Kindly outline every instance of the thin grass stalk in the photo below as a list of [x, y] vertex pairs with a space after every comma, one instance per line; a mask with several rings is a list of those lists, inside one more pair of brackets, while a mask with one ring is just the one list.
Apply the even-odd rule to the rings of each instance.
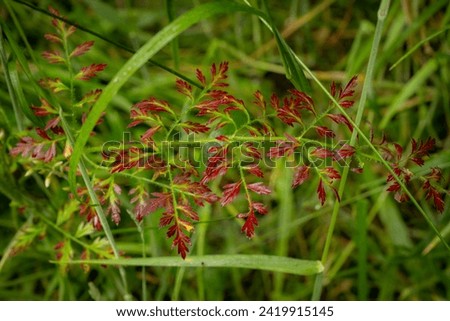
[[[142, 290], [142, 300], [147, 302], [148, 298], [148, 292], [146, 274], [146, 268], [144, 265], [142, 268], [142, 282], [141, 286]], [[142, 253], [143, 254], [141, 254], [143, 258], [146, 258], [146, 246], [145, 235], [144, 231], [140, 225], [139, 227], [139, 231], [141, 239]]]
[[367, 254], [368, 250], [367, 229], [368, 225], [367, 222], [367, 218], [369, 203], [366, 199], [360, 199], [355, 206], [356, 210], [356, 228], [355, 235], [356, 233], [357, 256], [357, 269], [358, 273], [357, 278], [357, 294], [358, 300], [363, 301], [368, 300], [368, 294], [369, 290], [368, 285], [368, 275]]
[[[354, 120], [355, 127], [359, 129], [359, 126], [365, 109], [368, 92], [372, 87], [373, 72], [382, 34], [384, 23], [389, 7], [390, 0], [382, 0], [378, 14], [378, 19], [371, 51], [369, 58], [365, 79], [357, 111], [355, 122]], [[349, 167], [345, 167], [340, 181], [339, 190], [339, 194], [342, 197], [344, 191], [349, 171]], [[340, 207], [340, 202], [335, 202], [333, 210], [332, 219], [335, 223]], [[322, 256], [322, 262], [326, 261], [328, 255], [329, 247], [331, 240], [328, 239]], [[353, 131], [349, 144], [352, 146], [355, 144], [358, 133], [357, 131]], [[331, 235], [334, 229], [334, 223], [332, 227], [330, 224]]]
[[180, 267], [176, 269], [178, 270], [177, 271], [175, 279], [175, 283], [171, 298], [172, 301], [179, 301], [182, 283], [183, 283], [183, 280], [186, 269], [185, 267]]
[[[279, 256], [288, 256], [289, 242], [290, 226], [292, 223], [292, 219], [294, 212], [294, 200], [291, 186], [292, 178], [292, 172], [284, 166], [283, 159], [277, 162], [275, 181], [276, 181], [276, 186], [279, 202], [278, 210], [277, 234], [278, 234], [276, 248], [276, 254]], [[282, 298], [285, 275], [281, 273], [274, 273], [274, 292], [273, 297], [278, 300]]]
[[[207, 228], [208, 224], [198, 224], [196, 228], [197, 229], [196, 236], [197, 234], [196, 243], [197, 255], [201, 256], [205, 255], [206, 244], [207, 242], [206, 236]], [[198, 300], [205, 301], [206, 294], [206, 290], [204, 278], [204, 269], [200, 268], [196, 271], [198, 294]], [[205, 206], [200, 209], [199, 214], [203, 222], [208, 222], [211, 218], [211, 210], [212, 208], [210, 204], [205, 204]]]
[[[98, 216], [104, 231], [107, 239], [113, 251], [115, 258], [120, 258], [119, 250], [116, 244], [107, 219], [105, 214], [96, 194], [88, 173], [83, 161], [84, 160], [80, 160], [78, 167], [82, 177], [85, 185], [88, 191], [93, 206]], [[66, 134], [72, 147], [74, 144], [74, 139], [69, 126], [63, 114], [62, 108], [60, 111], [60, 117], [62, 126]], [[119, 270], [125, 292], [127, 293], [125, 299], [130, 299], [128, 292], [128, 288], [125, 269], [123, 267], [119, 267]]]
[[[180, 64], [179, 43], [178, 38], [177, 36], [176, 38], [172, 40], [171, 46], [172, 52], [172, 57], [174, 61], [174, 68], [175, 70], [179, 70]], [[173, 0], [167, 0], [165, 1], [167, 14], [169, 22], [169, 23], [173, 21], [174, 19], [174, 7]]]
[[[356, 119], [354, 123], [355, 130], [353, 132], [350, 141], [350, 145], [353, 146], [356, 140], [365, 106], [369, 89], [372, 89], [372, 83], [373, 73], [375, 66], [375, 62], [379, 47], [385, 21], [389, 8], [390, 0], [382, 0], [380, 6], [378, 13], [378, 19], [370, 55], [367, 68], [366, 75], [357, 111]], [[340, 202], [335, 202], [334, 205], [326, 240], [321, 260], [322, 264], [326, 263], [338, 215], [340, 208]], [[319, 300], [321, 295], [323, 276], [316, 278], [314, 290], [312, 297], [312, 300]], [[349, 171], [349, 167], [348, 166], [344, 168], [341, 178], [338, 193], [342, 199]], [[338, 103], [336, 101], [336, 106], [340, 107]], [[369, 144], [373, 147], [373, 146], [369, 140]], [[347, 117], [350, 121], [352, 120]]]

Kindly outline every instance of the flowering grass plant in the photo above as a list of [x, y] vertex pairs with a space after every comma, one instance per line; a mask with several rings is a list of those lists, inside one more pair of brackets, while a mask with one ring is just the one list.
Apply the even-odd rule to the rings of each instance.
[[[449, 215], [446, 204], [448, 163], [433, 155], [443, 155], [442, 139], [437, 132], [406, 139], [394, 136], [392, 131], [377, 124], [377, 117], [365, 111], [372, 84], [376, 57], [390, 1], [382, 1], [366, 74], [359, 70], [352, 75], [330, 81], [327, 89], [295, 53], [277, 30], [265, 6], [260, 10], [250, 5], [233, 2], [226, 8], [210, 3], [198, 6], [172, 22], [144, 45], [118, 71], [97, 49], [97, 33], [84, 34], [54, 7], [42, 11], [51, 16], [52, 30], [43, 35], [47, 48], [37, 57], [39, 73], [35, 72], [18, 49], [8, 25], [2, 23], [2, 67], [14, 112], [3, 111], [16, 122], [2, 129], [2, 171], [6, 177], [0, 191], [9, 199], [16, 223], [21, 222], [5, 247], [0, 264], [0, 270], [33, 248], [41, 248], [59, 275], [52, 287], [61, 289], [66, 285], [68, 275], [80, 269], [86, 279], [94, 272], [106, 275], [116, 274], [114, 268], [99, 270], [98, 266], [118, 265], [117, 283], [121, 298], [148, 297], [148, 284], [155, 273], [163, 279], [164, 271], [149, 272], [159, 266], [178, 266], [173, 299], [178, 299], [185, 266], [237, 267], [273, 271], [274, 298], [281, 298], [284, 276], [280, 272], [316, 276], [307, 294], [317, 299], [348, 258], [353, 248], [340, 255], [332, 253], [336, 225], [340, 217], [348, 217], [349, 211], [356, 213], [356, 245], [359, 251], [357, 285], [359, 299], [368, 299], [368, 246], [378, 248], [367, 239], [368, 227], [379, 209], [381, 221], [392, 224], [391, 236], [410, 250], [413, 246], [397, 208], [418, 213], [434, 238], [422, 251], [427, 253], [440, 243], [447, 256], [446, 228], [441, 232], [436, 222]], [[180, 58], [176, 37], [205, 14], [211, 15], [239, 11], [249, 13], [259, 18], [272, 34], [284, 64], [284, 72], [291, 81], [289, 89], [269, 91], [264, 85], [247, 90], [240, 90], [238, 63], [229, 59], [212, 60], [208, 66], [190, 66], [182, 73], [163, 66], [175, 79], [150, 94], [131, 94], [122, 100], [120, 116], [115, 116], [113, 99], [127, 80], [172, 39], [174, 56]], [[319, 228], [323, 237], [310, 254], [300, 243], [298, 256], [291, 247], [306, 236], [293, 233], [297, 215], [315, 215], [326, 211], [326, 230]], [[375, 182], [394, 216], [388, 218], [380, 200], [375, 200], [371, 211], [367, 200], [375, 196], [365, 180]], [[279, 239], [275, 252], [264, 257], [261, 242], [267, 235]], [[98, 284], [89, 283], [91, 297], [102, 299]], [[203, 276], [198, 276], [199, 299], [206, 298]], [[139, 278], [131, 277], [129, 265], [142, 267]], [[34, 94], [26, 99], [21, 86], [32, 86]], [[10, 62], [16, 60], [27, 80], [19, 80], [17, 67]], [[259, 243], [262, 251], [238, 251]], [[140, 277], [142, 286], [140, 295], [133, 288]], [[8, 0], [8, 15], [14, 16], [13, 2]], [[305, 74], [315, 82], [319, 90], [313, 90]], [[228, 252], [215, 243], [228, 243]], [[357, 194], [353, 205], [351, 189]], [[209, 236], [205, 227], [215, 229]], [[166, 244], [177, 256], [166, 250]]]

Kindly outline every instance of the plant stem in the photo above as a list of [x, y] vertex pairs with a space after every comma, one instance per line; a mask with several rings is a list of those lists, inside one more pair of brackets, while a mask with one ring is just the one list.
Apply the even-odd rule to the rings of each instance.
[[[171, 44], [174, 63], [174, 68], [175, 70], [179, 70], [180, 62], [179, 47], [179, 43], [178, 38], [175, 38], [172, 42]], [[166, 9], [169, 22], [172, 22], [174, 19], [173, 0], [167, 0], [165, 1], [166, 5]]]
[[[87, 189], [91, 200], [98, 216], [106, 236], [116, 259], [120, 257], [119, 251], [116, 244], [108, 222], [106, 216], [95, 192], [91, 181], [90, 180], [87, 170], [84, 164], [83, 160], [80, 160], [78, 167]], [[61, 123], [64, 130], [72, 147], [73, 147], [74, 143], [74, 139], [69, 126], [63, 114], [62, 108], [60, 108], [59, 114], [61, 119]], [[128, 288], [125, 269], [123, 267], [119, 267], [119, 271], [121, 276], [122, 281], [127, 297], [129, 296], [128, 292]]]
[[[373, 72], [375, 65], [375, 61], [379, 46], [385, 20], [389, 7], [390, 0], [382, 0], [378, 14], [378, 20], [372, 45], [367, 68], [365, 81], [363, 87], [362, 92], [357, 111], [356, 119], [354, 123], [355, 130], [353, 132], [350, 141], [350, 145], [353, 146], [356, 140], [359, 127], [365, 107], [368, 91], [372, 84]], [[329, 226], [321, 260], [322, 264], [326, 263], [338, 215], [340, 208], [340, 202], [335, 202]], [[316, 278], [312, 300], [319, 300], [322, 289], [323, 275], [317, 275]], [[342, 200], [349, 171], [349, 167], [345, 167], [342, 173], [338, 192]]]

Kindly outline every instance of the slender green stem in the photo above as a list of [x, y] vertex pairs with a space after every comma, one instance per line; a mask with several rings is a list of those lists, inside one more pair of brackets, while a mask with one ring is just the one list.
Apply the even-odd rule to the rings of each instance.
[[357, 281], [357, 288], [358, 300], [363, 301], [368, 300], [368, 285], [367, 252], [368, 248], [367, 233], [367, 219], [369, 206], [369, 202], [365, 199], [360, 199], [356, 204], [356, 223], [357, 229], [355, 232], [356, 236], [357, 252], [358, 272]]
[[244, 188], [245, 194], [250, 208], [251, 210], [251, 198], [247, 185], [245, 178], [245, 172], [244, 174], [242, 166], [238, 165], [242, 184]]
[[46, 217], [43, 215], [39, 215], [40, 220], [41, 219], [48, 225], [58, 232], [62, 234], [65, 238], [69, 239], [83, 247], [84, 249], [88, 249], [92, 252], [102, 255], [104, 255], [104, 253], [99, 251], [96, 247], [92, 247], [92, 246], [82, 241], [63, 229], [62, 229]]
[[[143, 226], [144, 225], [139, 222], [134, 214], [129, 211], [127, 211], [131, 219], [132, 219], [136, 226], [140, 236], [141, 240], [141, 254], [142, 258], [146, 258], [147, 257], [146, 244], [145, 235]], [[142, 296], [142, 300], [147, 302], [148, 298], [148, 293], [146, 275], [146, 267], [142, 265], [142, 278], [141, 282]]]
[[[175, 70], [179, 70], [180, 62], [179, 47], [179, 43], [178, 38], [175, 38], [171, 43], [173, 59], [174, 59], [174, 66]], [[167, 0], [165, 1], [166, 5], [167, 15], [170, 23], [174, 20], [173, 0]]]
[[177, 273], [175, 279], [175, 283], [171, 298], [173, 302], [174, 301], [178, 301], [180, 296], [181, 289], [182, 283], [186, 269], [185, 267], [181, 267], [177, 268]]
[[[450, 247], [437, 229], [428, 215], [423, 209], [408, 189], [407, 187], [396, 174], [391, 167], [359, 127], [364, 109], [368, 91], [371, 87], [375, 62], [376, 57], [382, 33], [384, 22], [389, 8], [390, 0], [382, 0], [378, 14], [378, 20], [367, 70], [365, 83], [363, 89], [357, 114], [356, 121], [353, 121], [342, 107], [328, 92], [303, 62], [298, 59], [299, 62], [318, 84], [327, 94], [340, 111], [349, 121], [355, 129], [351, 138], [350, 145], [354, 144], [357, 135], [365, 141], [379, 160], [399, 184], [402, 189], [422, 215], [433, 230], [440, 239], [446, 248], [450, 250]], [[332, 237], [340, 207], [340, 205], [337, 201], [334, 206], [330, 224], [322, 256], [323, 265], [327, 259]], [[341, 197], [345, 189], [346, 180], [349, 172], [349, 168], [345, 167], [341, 177], [339, 189], [339, 193]], [[316, 300], [320, 298], [320, 292], [315, 291], [312, 298]], [[321, 289], [321, 286], [316, 286], [315, 289]]]
[[[357, 114], [354, 123], [354, 127], [359, 128], [363, 114], [365, 109], [368, 92], [372, 87], [373, 72], [375, 66], [375, 62], [381, 38], [385, 20], [389, 6], [390, 0], [383, 0], [380, 6], [380, 9], [378, 13], [378, 22], [376, 28], [371, 51], [369, 58], [365, 80], [362, 91], [361, 96], [357, 110]], [[332, 236], [340, 207], [340, 203], [335, 201], [331, 222], [327, 239], [322, 256], [322, 263], [324, 263], [327, 259]], [[349, 167], [345, 167], [340, 181], [339, 190], [339, 194], [341, 198], [345, 190], [345, 187], [349, 171]], [[358, 132], [356, 129], [352, 134], [349, 145], [353, 146], [355, 144]]]
[[[357, 134], [359, 131], [359, 127], [365, 107], [368, 91], [372, 86], [373, 73], [375, 65], [375, 61], [380, 43], [385, 19], [389, 8], [390, 0], [382, 0], [378, 14], [378, 20], [372, 45], [367, 68], [365, 79], [354, 125], [355, 129], [352, 134], [350, 141], [350, 145], [353, 146], [356, 140]], [[338, 215], [340, 208], [340, 202], [335, 202], [334, 205], [323, 251], [321, 260], [322, 264], [326, 263]], [[322, 287], [323, 276], [317, 276], [312, 299], [316, 300], [320, 299]], [[349, 167], [345, 167], [342, 174], [338, 191], [341, 198], [342, 198], [344, 192], [349, 171]], [[342, 109], [337, 102], [334, 103], [341, 109]], [[369, 144], [372, 148], [373, 146], [369, 140]], [[347, 117], [350, 121], [352, 120], [348, 117]], [[389, 164], [388, 167], [390, 169]]]
[[[86, 168], [82, 159], [77, 166], [79, 170], [83, 179], [89, 195], [100, 221], [106, 236], [111, 247], [113, 251], [115, 258], [119, 258], [120, 256], [119, 250], [116, 244], [107, 219], [102, 207], [94, 190], [93, 186]], [[74, 144], [74, 138], [71, 132], [71, 130], [64, 116], [61, 107], [60, 112], [61, 123], [64, 130], [72, 147]], [[128, 293], [128, 288], [125, 269], [120, 266], [119, 270], [122, 280], [124, 288], [126, 293]]]
[[389, 68], [390, 71], [397, 67], [403, 60], [410, 56], [410, 55], [424, 44], [428, 42], [432, 39], [445, 32], [450, 29], [450, 25], [447, 25], [442, 29], [436, 32], [424, 39], [419, 42], [414, 46], [405, 54], [398, 60]]
[[[197, 224], [196, 229], [196, 243], [197, 255], [201, 256], [205, 255], [205, 250], [207, 242], [206, 234], [209, 224]], [[204, 274], [205, 269], [199, 268], [197, 271], [197, 276], [198, 300], [203, 301], [206, 299], [206, 290]], [[199, 215], [201, 218], [201, 223], [211, 223], [211, 210], [212, 208], [210, 204], [207, 204], [199, 209]]]
[[[177, 271], [175, 285], [174, 289], [172, 293], [172, 300], [177, 301], [175, 300], [179, 300], [179, 297], [181, 289], [181, 285], [184, 277], [185, 270], [184, 266], [177, 269]], [[177, 202], [175, 190], [173, 188], [174, 184], [173, 183], [173, 179], [171, 169], [169, 164], [168, 166], [168, 176], [169, 178], [172, 197], [172, 201], [174, 210], [174, 218], [177, 223], [178, 221], [179, 216], [178, 209], [178, 202]]]
[[[275, 186], [279, 203], [278, 207], [277, 232], [278, 236], [277, 238], [276, 253], [278, 256], [285, 257], [289, 255], [289, 245], [291, 233], [290, 229], [295, 210], [295, 203], [294, 196], [291, 185], [293, 171], [287, 168], [281, 159], [277, 163], [273, 178], [275, 182]], [[283, 299], [283, 287], [285, 283], [285, 275], [280, 273], [274, 273], [273, 279], [274, 287], [274, 298], [281, 300]]]

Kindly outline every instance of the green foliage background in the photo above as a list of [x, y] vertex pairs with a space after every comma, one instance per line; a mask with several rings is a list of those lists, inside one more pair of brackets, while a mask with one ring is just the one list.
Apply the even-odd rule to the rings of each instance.
[[[28, 71], [36, 81], [44, 74], [48, 77], [67, 77], [57, 65], [50, 65], [39, 55], [49, 47], [43, 35], [51, 30], [51, 18], [16, 1], [4, 0], [0, 7], [2, 34], [2, 51], [8, 66], [0, 69], [0, 199], [0, 300], [120, 300], [126, 298], [161, 300], [308, 300], [320, 291], [314, 290], [315, 276], [276, 272], [268, 262], [268, 269], [260, 270], [236, 262], [238, 254], [266, 254], [312, 261], [321, 260], [333, 209], [331, 205], [320, 207], [316, 197], [316, 184], [310, 184], [294, 190], [290, 188], [292, 172], [279, 165], [268, 179], [273, 191], [270, 214], [261, 219], [256, 238], [248, 241], [240, 231], [240, 222], [235, 219], [238, 209], [231, 206], [223, 208], [218, 204], [200, 209], [191, 255], [224, 255], [221, 267], [187, 267], [172, 250], [163, 230], [158, 229], [158, 213], [147, 216], [140, 231], [131, 219], [123, 213], [123, 222], [112, 230], [118, 248], [129, 256], [155, 258], [172, 256], [171, 261], [142, 261], [136, 265], [149, 265], [144, 269], [122, 261], [129, 287], [125, 289], [117, 268], [93, 265], [87, 273], [77, 263], [66, 269], [54, 263], [56, 244], [68, 235], [55, 224], [58, 211], [71, 209], [63, 206], [67, 201], [67, 177], [55, 179], [48, 189], [37, 172], [25, 178], [26, 170], [8, 153], [22, 131], [32, 126], [34, 120], [28, 106], [39, 102], [35, 84], [27, 76]], [[381, 165], [367, 158], [363, 174], [351, 176], [346, 186], [321, 278], [321, 300], [450, 300], [450, 267], [449, 252], [438, 240], [435, 233], [412, 203], [398, 203], [387, 193]], [[385, 23], [366, 103], [361, 129], [368, 135], [371, 128], [378, 137], [384, 132], [388, 137], [406, 148], [411, 138], [422, 139], [432, 136], [437, 140], [436, 151], [420, 172], [437, 165], [443, 169], [444, 189], [449, 185], [450, 148], [449, 128], [450, 120], [450, 8], [447, 1], [392, 1]], [[258, 89], [268, 98], [273, 91], [281, 95], [294, 86], [288, 79], [274, 36], [257, 16], [244, 12], [233, 12], [201, 20], [154, 54], [152, 59], [192, 79], [196, 68], [208, 69], [210, 64], [228, 60], [230, 91], [249, 102], [254, 101], [253, 94]], [[376, 24], [379, 1], [266, 1], [274, 24], [293, 51], [327, 89], [332, 81], [345, 84], [355, 73], [364, 79]], [[85, 65], [94, 62], [109, 64], [96, 83], [91, 83], [79, 91], [107, 86], [133, 55], [123, 47], [136, 52], [175, 18], [208, 1], [38, 1], [38, 8], [55, 7], [70, 20], [105, 37], [103, 40], [79, 29], [75, 36], [78, 41], [95, 40], [95, 46], [82, 60]], [[152, 96], [175, 103], [182, 103], [174, 87], [176, 76], [147, 62], [127, 79], [108, 104], [105, 119], [89, 146], [99, 146], [107, 140], [120, 140], [128, 123], [130, 106], [139, 101]], [[414, 194], [444, 238], [449, 242], [450, 212], [448, 205], [440, 215], [425, 200], [421, 190]], [[314, 81], [309, 80], [311, 95], [318, 106], [328, 104], [328, 98]], [[25, 250], [13, 256], [8, 252], [18, 239], [25, 243]], [[88, 237], [91, 244], [103, 238], [104, 234], [94, 233]], [[16, 96], [11, 95], [6, 82], [9, 75]], [[253, 5], [264, 10], [263, 1], [248, 1]], [[74, 224], [83, 221], [72, 208]], [[14, 47], [19, 48], [23, 56], [14, 55]], [[74, 249], [79, 252], [82, 245], [73, 243]], [[22, 108], [18, 112], [13, 109], [14, 102]], [[30, 71], [23, 67], [25, 61]]]

